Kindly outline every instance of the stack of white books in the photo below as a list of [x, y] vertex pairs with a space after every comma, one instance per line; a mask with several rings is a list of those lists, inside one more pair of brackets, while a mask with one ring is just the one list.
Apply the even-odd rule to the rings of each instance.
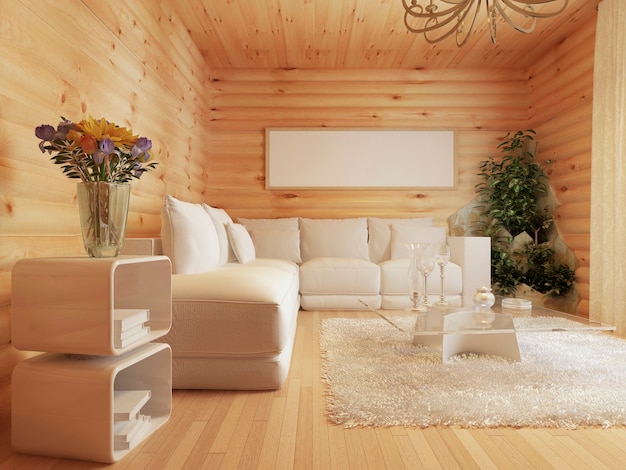
[[134, 343], [147, 335], [150, 331], [150, 327], [146, 325], [150, 317], [150, 313], [148, 309], [114, 309], [114, 342], [116, 348], [124, 348]]
[[113, 412], [114, 426], [114, 446], [115, 450], [127, 450], [132, 448], [145, 437], [149, 434], [150, 428], [151, 417], [141, 413], [141, 409], [150, 398], [151, 394], [150, 390], [116, 390], [114, 393], [114, 408]]

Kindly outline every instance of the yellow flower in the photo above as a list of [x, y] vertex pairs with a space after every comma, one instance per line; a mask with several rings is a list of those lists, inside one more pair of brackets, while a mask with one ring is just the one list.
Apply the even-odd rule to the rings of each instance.
[[132, 132], [125, 128], [109, 122], [103, 118], [97, 120], [90, 116], [77, 123], [77, 127], [86, 134], [93, 137], [98, 142], [105, 138], [109, 139], [114, 143], [116, 147], [122, 146], [130, 148], [134, 145], [138, 137], [137, 135], [133, 135]]

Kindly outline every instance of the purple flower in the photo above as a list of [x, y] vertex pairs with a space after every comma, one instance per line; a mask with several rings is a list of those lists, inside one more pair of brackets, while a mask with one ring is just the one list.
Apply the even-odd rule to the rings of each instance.
[[55, 133], [55, 129], [50, 125], [42, 125], [35, 128], [35, 136], [42, 140], [39, 144], [39, 147], [42, 153], [45, 153], [46, 149], [44, 147], [46, 143], [54, 139]]
[[61, 118], [64, 120], [57, 125], [57, 133], [55, 137], [55, 139], [65, 139], [69, 130], [73, 129], [73, 123], [65, 118]]
[[[58, 140], [65, 140], [67, 137], [68, 131], [73, 128], [73, 123], [65, 118], [61, 118], [64, 120], [59, 123], [56, 132], [52, 125], [42, 125], [35, 128], [35, 135], [42, 140], [38, 145], [43, 154], [46, 149], [44, 148], [46, 143]], [[53, 151], [49, 151], [50, 154]]]
[[100, 164], [104, 161], [105, 157], [109, 157], [113, 153], [117, 153], [115, 149], [115, 145], [112, 140], [108, 139], [109, 138], [104, 138], [100, 143], [98, 149], [94, 153], [93, 158], [96, 163]]
[[143, 155], [144, 157], [144, 161], [148, 161], [151, 155], [147, 152], [151, 149], [152, 145], [152, 141], [145, 137], [141, 137], [137, 139], [137, 140], [131, 151], [132, 157], [135, 159], [137, 159]]
[[108, 138], [104, 138], [100, 143], [99, 147], [101, 151], [108, 155], [114, 152], [115, 150], [115, 145], [112, 140]]
[[49, 141], [53, 139], [56, 133], [54, 128], [50, 125], [42, 125], [35, 128], [35, 135], [40, 139], [45, 141]]

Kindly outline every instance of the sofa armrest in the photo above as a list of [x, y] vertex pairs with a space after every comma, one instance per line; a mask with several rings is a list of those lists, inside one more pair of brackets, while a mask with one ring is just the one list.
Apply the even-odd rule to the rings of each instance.
[[161, 238], [125, 238], [123, 246], [120, 254], [125, 255], [139, 255], [150, 256], [161, 255], [163, 254]]
[[484, 286], [491, 287], [491, 239], [488, 237], [448, 237], [447, 242], [450, 248], [451, 256], [450, 261], [460, 266], [462, 269], [463, 296], [470, 296], [474, 294], [477, 288]]

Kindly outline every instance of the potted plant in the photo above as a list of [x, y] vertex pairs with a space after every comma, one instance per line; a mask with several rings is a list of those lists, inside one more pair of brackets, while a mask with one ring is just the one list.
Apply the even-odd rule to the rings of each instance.
[[554, 245], [555, 232], [552, 206], [546, 202], [549, 188], [543, 166], [535, 159], [536, 145], [533, 129], [507, 135], [498, 147], [503, 155], [498, 159], [491, 157], [481, 162], [479, 175], [482, 181], [477, 184], [479, 219], [474, 225], [474, 233], [492, 238], [492, 281], [495, 293], [506, 296], [516, 295], [521, 286], [525, 285], [542, 294], [552, 297], [562, 296], [572, 289], [575, 279], [573, 268], [556, 260]]

